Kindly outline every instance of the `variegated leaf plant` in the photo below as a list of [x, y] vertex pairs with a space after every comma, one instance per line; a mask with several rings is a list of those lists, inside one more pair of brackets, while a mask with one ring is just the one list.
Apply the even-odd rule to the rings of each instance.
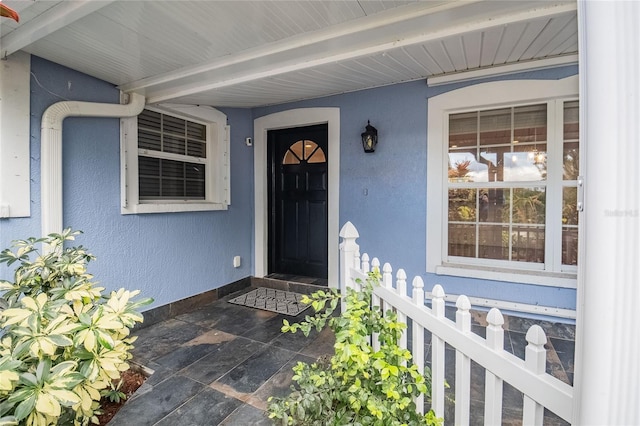
[[[0, 329], [0, 426], [14, 424], [41, 426], [63, 424], [85, 425], [97, 422], [101, 393], [113, 385], [129, 367], [130, 352], [135, 338], [129, 335], [132, 327], [144, 319], [138, 310], [152, 299], [132, 300], [139, 292], [122, 289], [103, 296], [104, 288], [96, 286], [86, 268], [88, 262], [95, 258], [82, 247], [64, 247], [65, 241], [73, 241], [80, 232], [67, 229], [61, 233], [38, 239], [33, 238], [14, 242], [13, 250], [7, 249], [0, 253], [0, 262], [10, 267], [16, 263], [13, 282], [0, 281]], [[42, 255], [38, 248], [39, 243], [50, 249]]]

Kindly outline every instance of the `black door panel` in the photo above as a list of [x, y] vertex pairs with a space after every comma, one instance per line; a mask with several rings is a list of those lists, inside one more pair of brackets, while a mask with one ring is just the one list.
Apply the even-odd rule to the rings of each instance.
[[321, 278], [327, 278], [327, 232], [328, 226], [327, 189], [327, 125], [317, 125], [292, 129], [268, 131], [268, 155], [270, 163], [269, 184], [269, 273], [293, 274]]

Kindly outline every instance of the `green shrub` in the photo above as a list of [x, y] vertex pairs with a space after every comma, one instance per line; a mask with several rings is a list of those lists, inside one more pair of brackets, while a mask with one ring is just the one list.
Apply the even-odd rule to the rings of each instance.
[[[140, 292], [121, 289], [105, 297], [102, 293], [104, 288], [96, 286], [91, 275], [86, 272], [86, 264], [95, 258], [82, 247], [63, 248], [64, 242], [74, 240], [79, 233], [68, 230], [40, 239], [33, 238], [14, 242], [14, 251], [7, 249], [0, 253], [0, 262], [10, 266], [16, 263], [14, 282], [0, 281], [0, 291], [5, 291], [0, 300], [0, 325], [3, 334], [0, 340], [0, 425], [13, 424], [35, 425], [39, 426], [61, 424], [84, 425], [97, 422], [101, 392], [111, 386], [129, 366], [130, 352], [135, 337], [129, 336], [130, 328], [144, 319], [137, 309], [153, 301], [147, 298], [136, 302], [130, 300]], [[41, 255], [37, 247], [40, 243], [50, 249]]]
[[[397, 321], [396, 314], [389, 310], [384, 316], [379, 307], [371, 307], [370, 302], [374, 284], [378, 285], [381, 276], [377, 272], [371, 273], [359, 292], [347, 288], [344, 312], [339, 316], [332, 315], [340, 300], [340, 296], [335, 289], [317, 292], [305, 299], [304, 303], [311, 303], [317, 313], [313, 316], [307, 316], [305, 322], [290, 324], [284, 320], [283, 332], [295, 332], [299, 329], [307, 336], [314, 327], [319, 331], [327, 324], [335, 334], [334, 354], [328, 362], [319, 361], [310, 365], [300, 362], [295, 366], [291, 393], [285, 398], [270, 398], [269, 417], [284, 424], [301, 426], [308, 425], [374, 425], [378, 426], [405, 425], [438, 425], [443, 422], [431, 411], [424, 415], [418, 414], [413, 398], [424, 393], [428, 399], [430, 392], [430, 383], [411, 362], [412, 358], [409, 351], [400, 347], [398, 342], [406, 325]], [[375, 352], [371, 346], [369, 336], [377, 332], [381, 348]]]

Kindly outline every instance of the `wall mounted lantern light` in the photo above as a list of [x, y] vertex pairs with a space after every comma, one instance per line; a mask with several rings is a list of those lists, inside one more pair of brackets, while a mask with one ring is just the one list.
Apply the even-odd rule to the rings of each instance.
[[374, 152], [378, 141], [377, 129], [375, 127], [371, 126], [369, 120], [365, 131], [361, 135], [363, 148], [365, 153], [369, 153]]

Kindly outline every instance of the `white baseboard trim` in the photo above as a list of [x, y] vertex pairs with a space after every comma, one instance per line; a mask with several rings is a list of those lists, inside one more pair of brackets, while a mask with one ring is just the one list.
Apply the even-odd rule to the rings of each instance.
[[[492, 308], [525, 313], [551, 316], [555, 317], [576, 320], [576, 310], [528, 304], [492, 299], [467, 296], [472, 306]], [[444, 298], [446, 302], [451, 302], [455, 303], [460, 295], [446, 294]], [[433, 297], [431, 292], [425, 292], [425, 297], [429, 299]]]

